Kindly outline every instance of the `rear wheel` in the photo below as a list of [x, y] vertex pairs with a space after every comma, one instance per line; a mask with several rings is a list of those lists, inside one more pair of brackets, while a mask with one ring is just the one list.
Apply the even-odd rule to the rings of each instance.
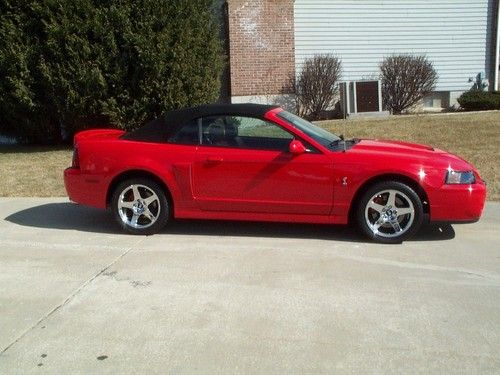
[[124, 181], [117, 186], [112, 197], [112, 208], [115, 218], [122, 228], [129, 233], [147, 235], [156, 233], [162, 229], [167, 223], [169, 216], [169, 205], [164, 190], [156, 183], [148, 179], [139, 178]]
[[395, 181], [384, 181], [376, 184], [367, 190], [359, 203], [357, 211], [357, 219], [358, 225], [364, 234], [375, 241], [383, 243], [399, 243], [416, 233], [422, 224], [423, 218], [423, 208], [422, 203], [419, 197], [412, 188], [403, 183]]

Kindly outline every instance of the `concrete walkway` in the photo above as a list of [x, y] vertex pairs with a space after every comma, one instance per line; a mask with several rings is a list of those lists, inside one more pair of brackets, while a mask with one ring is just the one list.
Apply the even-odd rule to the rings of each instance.
[[500, 373], [500, 203], [488, 203], [483, 219], [475, 224], [425, 228], [414, 240], [395, 246], [367, 243], [347, 227], [277, 224], [186, 221], [176, 223], [159, 235], [140, 237], [121, 234], [108, 213], [71, 204], [63, 199], [0, 198], [0, 374], [49, 373], [53, 374], [126, 373], [385, 373]]

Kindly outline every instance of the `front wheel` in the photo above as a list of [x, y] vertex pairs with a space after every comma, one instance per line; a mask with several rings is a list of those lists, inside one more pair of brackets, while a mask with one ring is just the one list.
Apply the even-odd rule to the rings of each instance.
[[403, 183], [395, 181], [387, 181], [375, 184], [364, 193], [358, 205], [356, 216], [358, 225], [363, 233], [373, 240], [382, 243], [400, 243], [416, 233], [421, 226], [423, 221], [423, 206], [421, 200], [412, 188]]
[[133, 234], [148, 235], [156, 233], [162, 229], [166, 224], [169, 217], [169, 205], [164, 191], [158, 184], [150, 180], [141, 178], [137, 178], [121, 182], [115, 189], [112, 199], [112, 208], [115, 218], [122, 228], [128, 232]]

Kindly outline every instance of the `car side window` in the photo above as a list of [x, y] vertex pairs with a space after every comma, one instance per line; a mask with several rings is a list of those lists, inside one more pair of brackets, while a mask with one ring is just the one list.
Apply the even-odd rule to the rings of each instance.
[[169, 138], [168, 142], [171, 143], [189, 145], [197, 145], [200, 143], [199, 130], [199, 119], [194, 119], [185, 124], [179, 131]]
[[293, 139], [293, 135], [277, 125], [265, 120], [250, 117], [230, 116], [211, 116], [203, 118], [202, 124], [202, 144], [222, 147], [231, 147], [255, 149], [268, 150], [287, 150], [290, 143]]

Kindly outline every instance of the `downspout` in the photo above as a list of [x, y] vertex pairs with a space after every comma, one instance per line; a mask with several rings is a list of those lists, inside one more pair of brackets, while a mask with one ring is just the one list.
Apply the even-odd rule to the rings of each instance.
[[495, 91], [499, 90], [499, 72], [500, 64], [499, 60], [500, 50], [500, 0], [497, 0], [496, 5], [496, 14], [497, 18], [496, 27], [496, 35], [495, 52], [494, 63], [495, 61], [494, 70], [494, 86], [493, 91]]
[[224, 46], [227, 59], [226, 64], [226, 71], [227, 87], [228, 103], [232, 103], [232, 95], [231, 58], [230, 32], [229, 5], [228, 1], [223, 2], [223, 12], [225, 31], [224, 29], [225, 37], [225, 44]]

